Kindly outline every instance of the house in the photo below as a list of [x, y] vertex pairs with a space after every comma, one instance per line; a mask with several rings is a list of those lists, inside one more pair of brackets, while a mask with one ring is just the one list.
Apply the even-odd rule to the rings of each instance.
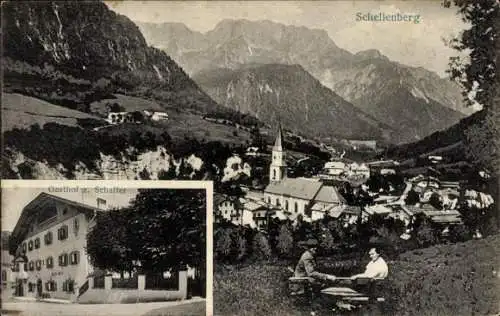
[[430, 176], [427, 176], [419, 175], [415, 177], [408, 180], [413, 184], [414, 187], [419, 187], [424, 189], [428, 188], [432, 188], [436, 189], [440, 188], [441, 184], [440, 180], [434, 177]]
[[370, 171], [369, 167], [365, 164], [364, 163], [360, 164], [354, 162], [348, 166], [349, 171], [355, 176], [360, 176], [364, 178], [369, 178], [370, 176]]
[[377, 161], [367, 162], [368, 167], [374, 170], [379, 170], [385, 168], [396, 168], [399, 166], [399, 162], [394, 160], [381, 160]]
[[376, 150], [377, 148], [377, 144], [376, 140], [347, 140], [348, 144], [355, 150], [360, 149], [360, 150], [365, 149]]
[[327, 175], [338, 176], [342, 174], [347, 170], [346, 165], [344, 162], [338, 161], [328, 161], [330, 162], [326, 162], [324, 166], [324, 169]]
[[259, 148], [257, 147], [248, 147], [245, 154], [247, 156], [260, 156], [263, 155], [259, 152]]
[[14, 283], [12, 267], [14, 258], [9, 252], [9, 242], [10, 232], [2, 231], [1, 238], [1, 285], [2, 299], [9, 297], [14, 293], [12, 291]]
[[168, 113], [164, 112], [154, 111], [150, 111], [144, 110], [143, 112], [145, 116], [149, 119], [153, 121], [165, 121], [169, 119]]
[[151, 120], [156, 121], [165, 121], [169, 119], [169, 117], [167, 113], [165, 112], [154, 112], [151, 118]]
[[443, 157], [441, 156], [429, 156], [427, 157], [430, 162], [434, 164], [441, 163], [443, 161]]
[[237, 210], [236, 207], [234, 199], [226, 195], [218, 194], [214, 194], [214, 205], [216, 214], [220, 217], [225, 219], [229, 221], [231, 220], [231, 216], [236, 213]]
[[112, 125], [119, 124], [127, 123], [132, 123], [136, 120], [134, 120], [134, 115], [130, 112], [110, 112], [108, 113], [107, 122], [110, 124], [114, 124]]
[[378, 204], [376, 205], [367, 206], [366, 205], [365, 210], [368, 214], [372, 215], [376, 214], [384, 216], [391, 214], [393, 211], [393, 210], [385, 205], [382, 205]]
[[86, 246], [86, 236], [93, 225], [97, 213], [104, 210], [99, 207], [104, 204], [102, 199], [98, 199], [97, 207], [90, 206], [45, 193], [41, 193], [27, 205], [23, 209], [19, 219], [10, 237], [19, 241], [15, 267], [15, 271], [24, 271], [28, 274], [26, 282], [16, 279], [16, 295], [36, 297], [36, 284], [41, 280], [44, 292], [49, 293], [51, 298], [70, 299], [85, 281], [88, 274], [93, 270], [85, 250]]
[[332, 217], [340, 221], [345, 224], [351, 224], [356, 222], [359, 217], [363, 215], [362, 212], [361, 208], [359, 206], [341, 205], [339, 206], [335, 206], [329, 209], [328, 212], [328, 216]]

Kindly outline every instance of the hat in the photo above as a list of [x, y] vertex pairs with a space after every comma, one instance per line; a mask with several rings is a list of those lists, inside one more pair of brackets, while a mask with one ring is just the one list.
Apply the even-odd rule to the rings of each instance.
[[302, 246], [306, 246], [311, 248], [312, 247], [317, 247], [318, 245], [318, 241], [315, 239], [309, 239], [306, 241], [301, 242]]

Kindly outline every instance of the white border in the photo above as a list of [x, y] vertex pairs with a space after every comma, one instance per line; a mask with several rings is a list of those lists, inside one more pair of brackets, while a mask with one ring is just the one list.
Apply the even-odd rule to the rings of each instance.
[[14, 189], [19, 188], [40, 188], [60, 186], [71, 187], [71, 186], [86, 187], [93, 187], [97, 186], [101, 187], [118, 188], [132, 188], [136, 189], [140, 188], [177, 189], [204, 189], [206, 192], [206, 257], [206, 316], [213, 316], [213, 216], [213, 181], [176, 181], [154, 180], [1, 180], [1, 189], [10, 188]]

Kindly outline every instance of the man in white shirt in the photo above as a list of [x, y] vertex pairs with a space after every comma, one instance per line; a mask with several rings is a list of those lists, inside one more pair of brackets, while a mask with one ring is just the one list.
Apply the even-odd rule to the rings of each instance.
[[350, 278], [353, 280], [360, 278], [385, 279], [388, 275], [388, 267], [385, 261], [379, 254], [375, 248], [370, 248], [369, 254], [371, 261], [367, 264], [366, 269], [364, 273], [355, 275]]

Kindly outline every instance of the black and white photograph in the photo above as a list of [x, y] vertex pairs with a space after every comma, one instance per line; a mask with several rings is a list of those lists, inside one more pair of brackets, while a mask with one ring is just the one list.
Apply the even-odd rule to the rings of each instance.
[[156, 186], [144, 186], [142, 181], [115, 184], [105, 181], [49, 181], [43, 181], [44, 185], [31, 181], [21, 183], [8, 181], [2, 184], [2, 315], [194, 315], [207, 315], [207, 257], [212, 257], [207, 252], [207, 197], [209, 184], [201, 182], [190, 183], [190, 188], [179, 185], [167, 187], [164, 183]]
[[[85, 299], [98, 315], [100, 307], [83, 275], [106, 290], [114, 284], [133, 286], [134, 290], [97, 295], [106, 304], [126, 304], [144, 298], [134, 292], [145, 293], [151, 273], [182, 279], [173, 262], [187, 266], [187, 296], [207, 302], [167, 307], [163, 315], [181, 315], [200, 312], [210, 315], [293, 315], [500, 315], [499, 102], [500, 1], [496, 0], [223, 1], [2, 1], [2, 178], [18, 181], [69, 181], [86, 182], [113, 181], [114, 186], [130, 182], [209, 183], [214, 191], [206, 196], [206, 270], [207, 288], [202, 295], [189, 286], [190, 275], [200, 272], [191, 261], [167, 248], [158, 255], [155, 242], [165, 237], [159, 234], [172, 217], [160, 218], [135, 203], [125, 205], [106, 197], [107, 204], [123, 210], [118, 218], [102, 223], [114, 229], [94, 229], [87, 237], [104, 239], [104, 246], [88, 243], [89, 270], [53, 276], [59, 282], [53, 292], [46, 273], [37, 274], [37, 262], [48, 259], [19, 254], [34, 235], [22, 221], [35, 224], [27, 214], [3, 223], [11, 212], [2, 207], [2, 231], [11, 231], [5, 246], [20, 264], [9, 267], [9, 300], [2, 307], [2, 314], [30, 313], [19, 308], [46, 307], [53, 299], [68, 300], [77, 311]], [[64, 249], [68, 261], [84, 259], [82, 249]], [[170, 193], [153, 201], [169, 207]], [[45, 194], [31, 205], [51, 205]], [[150, 226], [138, 240], [127, 239]], [[81, 204], [97, 202], [97, 198], [75, 200]], [[61, 253], [54, 253], [54, 267], [59, 264]], [[124, 316], [134, 310], [123, 307]], [[137, 218], [136, 206], [144, 216]], [[38, 295], [38, 278], [43, 291]], [[121, 314], [119, 307], [108, 310]]]

